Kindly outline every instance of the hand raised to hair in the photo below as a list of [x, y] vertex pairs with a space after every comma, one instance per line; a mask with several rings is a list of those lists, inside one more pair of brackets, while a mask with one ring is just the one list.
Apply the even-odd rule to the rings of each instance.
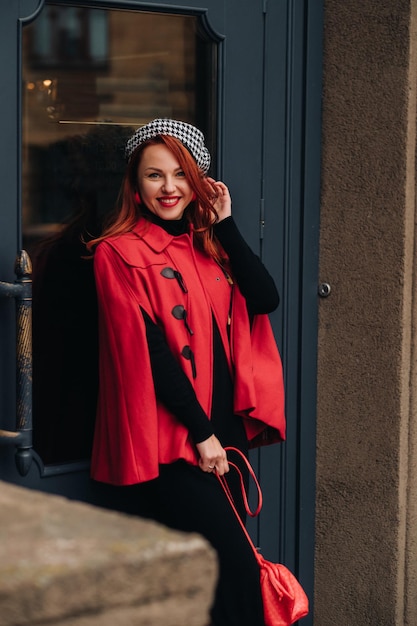
[[212, 189], [215, 200], [214, 199], [213, 205], [218, 215], [218, 221], [221, 221], [232, 214], [231, 207], [231, 198], [228, 187], [221, 181], [215, 181], [213, 178], [207, 177], [207, 181]]
[[196, 444], [197, 449], [200, 456], [199, 462], [199, 466], [202, 471], [211, 472], [216, 471], [220, 476], [229, 471], [226, 452], [215, 435], [212, 436], [200, 443]]

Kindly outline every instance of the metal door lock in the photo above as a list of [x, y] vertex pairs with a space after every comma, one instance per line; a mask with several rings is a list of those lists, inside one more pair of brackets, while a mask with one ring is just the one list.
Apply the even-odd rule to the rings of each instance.
[[318, 293], [320, 297], [325, 298], [329, 296], [331, 292], [331, 287], [329, 283], [325, 282], [319, 284], [318, 289]]

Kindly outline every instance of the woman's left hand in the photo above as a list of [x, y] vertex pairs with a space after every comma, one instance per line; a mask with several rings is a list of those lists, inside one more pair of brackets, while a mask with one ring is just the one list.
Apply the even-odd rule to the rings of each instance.
[[213, 205], [216, 210], [218, 217], [218, 221], [221, 221], [232, 214], [231, 207], [231, 197], [227, 186], [221, 181], [216, 181], [212, 178], [208, 177], [206, 180], [210, 185], [213, 191], [213, 194], [215, 198]]
[[216, 471], [220, 476], [229, 471], [226, 452], [215, 435], [211, 435], [209, 438], [197, 444], [196, 445], [200, 458], [199, 459], [199, 464], [201, 471], [210, 472]]

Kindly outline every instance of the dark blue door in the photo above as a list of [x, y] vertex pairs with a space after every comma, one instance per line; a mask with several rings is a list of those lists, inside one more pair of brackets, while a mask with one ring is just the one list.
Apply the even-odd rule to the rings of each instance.
[[[93, 230], [115, 200], [123, 164], [116, 159], [106, 159], [106, 147], [152, 117], [172, 115], [202, 127], [214, 156], [216, 176], [225, 180], [232, 191], [234, 214], [250, 246], [260, 254], [275, 277], [281, 293], [281, 307], [271, 318], [284, 364], [287, 400], [288, 442], [252, 453], [252, 459], [261, 479], [265, 503], [260, 519], [249, 528], [267, 557], [284, 562], [298, 573], [312, 598], [314, 541], [315, 408], [317, 321], [317, 255], [318, 241], [321, 72], [321, 2], [256, 0], [243, 4], [238, 0], [192, 0], [156, 2], [124, 1], [71, 1], [7, 0], [1, 4], [0, 36], [2, 92], [0, 103], [2, 139], [0, 150], [3, 201], [0, 222], [0, 478], [32, 488], [65, 494], [69, 497], [125, 508], [115, 495], [89, 482], [88, 460], [96, 386], [94, 345], [89, 339], [94, 323], [94, 303], [89, 303], [90, 270], [71, 265], [72, 247], [44, 256], [45, 244], [68, 235], [80, 216], [74, 207], [88, 207], [88, 222], [82, 228]], [[33, 347], [30, 323], [30, 263], [20, 250], [25, 249], [33, 262]]]

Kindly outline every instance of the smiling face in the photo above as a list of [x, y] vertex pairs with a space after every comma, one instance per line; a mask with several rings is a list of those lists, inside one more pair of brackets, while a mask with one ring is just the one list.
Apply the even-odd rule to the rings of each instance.
[[137, 174], [139, 191], [142, 201], [151, 212], [165, 220], [179, 220], [183, 215], [185, 209], [193, 199], [193, 192], [177, 159], [169, 149], [163, 144], [154, 144], [146, 147], [143, 151], [139, 165]]

